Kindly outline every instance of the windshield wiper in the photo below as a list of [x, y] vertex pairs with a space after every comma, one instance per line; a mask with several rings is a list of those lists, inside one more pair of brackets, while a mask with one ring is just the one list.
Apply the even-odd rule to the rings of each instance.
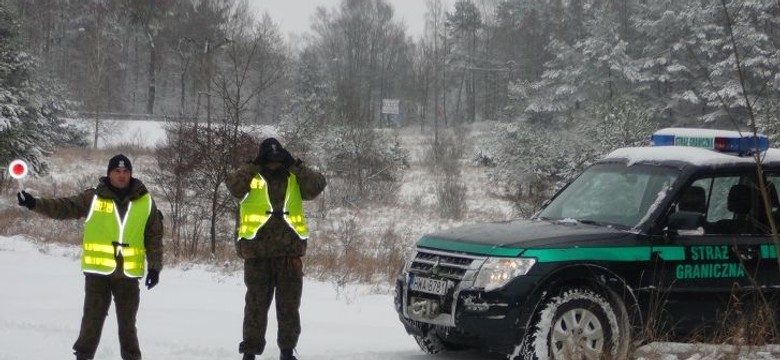
[[574, 219], [578, 222], [583, 224], [594, 225], [605, 226], [610, 224], [600, 222], [592, 220], [586, 219]]
[[588, 225], [600, 226], [605, 227], [609, 227], [619, 229], [627, 229], [631, 227], [629, 227], [623, 224], [622, 224], [603, 222], [587, 219], [575, 219], [577, 222]]
[[622, 229], [629, 229], [630, 227], [623, 224], [610, 223], [597, 221], [588, 219], [564, 218], [540, 217], [542, 216], [534, 218], [539, 220], [553, 222], [553, 223], [570, 224], [581, 224]]

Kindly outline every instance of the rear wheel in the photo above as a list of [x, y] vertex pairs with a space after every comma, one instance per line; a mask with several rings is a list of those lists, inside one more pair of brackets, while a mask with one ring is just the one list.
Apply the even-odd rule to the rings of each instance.
[[615, 304], [602, 294], [586, 288], [570, 288], [546, 300], [524, 339], [516, 348], [510, 359], [565, 360], [585, 360], [622, 359], [627, 357], [630, 338], [628, 323], [624, 315], [625, 309], [621, 303]]

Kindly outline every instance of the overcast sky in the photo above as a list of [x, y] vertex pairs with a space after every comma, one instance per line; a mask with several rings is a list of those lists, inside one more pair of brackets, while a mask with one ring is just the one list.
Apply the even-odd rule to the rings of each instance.
[[[340, 4], [341, 0], [249, 0], [250, 5], [260, 14], [267, 10], [272, 18], [280, 27], [283, 34], [294, 33], [301, 33], [310, 31], [310, 18], [317, 6], [323, 6], [329, 9], [333, 9]], [[394, 6], [396, 19], [403, 19], [407, 26], [407, 33], [415, 38], [423, 34], [424, 26], [424, 16], [426, 11], [425, 0], [387, 0]], [[453, 2], [445, 0], [444, 3]]]

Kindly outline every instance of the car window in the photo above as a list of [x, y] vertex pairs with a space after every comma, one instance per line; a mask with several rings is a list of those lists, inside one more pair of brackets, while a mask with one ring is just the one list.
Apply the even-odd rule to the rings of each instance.
[[721, 220], [732, 219], [736, 218], [734, 212], [728, 209], [728, 194], [733, 185], [739, 184], [740, 178], [738, 177], [716, 177], [718, 178], [706, 179], [695, 182], [702, 185], [707, 184], [709, 185], [704, 189], [710, 194], [709, 199], [709, 205], [706, 218], [707, 222], [714, 223]]
[[540, 212], [539, 217], [550, 219], [574, 219], [586, 222], [592, 222], [631, 228], [639, 224], [660, 194], [664, 194], [679, 174], [676, 169], [637, 165], [627, 167], [623, 165], [603, 165], [599, 164], [591, 167], [582, 174], [570, 185], [554, 198], [550, 204]]
[[[698, 179], [682, 191], [676, 205], [678, 211], [694, 211], [702, 214], [701, 229], [704, 234], [765, 234], [769, 232], [768, 219], [761, 198], [759, 188], [756, 184], [752, 175], [746, 174], [738, 176], [725, 176], [709, 177]], [[770, 177], [768, 184], [780, 183], [780, 176]]]
[[770, 213], [774, 221], [776, 227], [780, 227], [780, 201], [778, 198], [778, 193], [777, 189], [780, 188], [780, 174], [775, 174], [771, 173], [767, 175], [767, 190], [771, 209]]

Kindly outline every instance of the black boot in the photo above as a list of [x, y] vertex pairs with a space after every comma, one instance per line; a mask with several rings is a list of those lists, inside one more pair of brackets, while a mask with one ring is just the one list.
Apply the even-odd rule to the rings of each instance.
[[255, 354], [245, 353], [242, 358], [242, 360], [255, 360]]
[[293, 354], [293, 349], [281, 349], [281, 351], [280, 360], [297, 360], [297, 359]]

